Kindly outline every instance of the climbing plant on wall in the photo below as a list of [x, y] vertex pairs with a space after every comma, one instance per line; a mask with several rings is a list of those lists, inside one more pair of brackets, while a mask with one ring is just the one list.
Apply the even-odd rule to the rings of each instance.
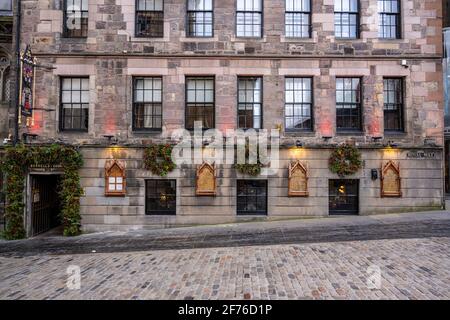
[[80, 185], [80, 179], [78, 171], [83, 166], [83, 158], [79, 151], [73, 147], [55, 144], [42, 146], [26, 146], [22, 144], [14, 147], [7, 147], [4, 155], [0, 160], [0, 165], [1, 169], [6, 175], [6, 201], [7, 203], [5, 215], [6, 225], [4, 233], [4, 237], [11, 240], [24, 238], [26, 234], [24, 226], [24, 197], [25, 177], [30, 167], [48, 167], [61, 166], [64, 172], [59, 190], [62, 206], [62, 222], [65, 236], [72, 236], [79, 235], [81, 231], [80, 201], [83, 191]]

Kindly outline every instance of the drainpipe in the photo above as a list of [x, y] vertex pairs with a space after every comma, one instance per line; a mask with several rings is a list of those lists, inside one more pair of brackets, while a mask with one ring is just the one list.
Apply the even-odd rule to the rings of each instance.
[[19, 98], [20, 92], [19, 88], [20, 78], [20, 42], [21, 20], [21, 0], [17, 0], [17, 6], [15, 14], [15, 47], [16, 67], [16, 71], [15, 94], [15, 100], [13, 105], [15, 110], [14, 113], [14, 130], [13, 145], [15, 146], [19, 141], [19, 122], [18, 124], [19, 116], [19, 105], [20, 103]]

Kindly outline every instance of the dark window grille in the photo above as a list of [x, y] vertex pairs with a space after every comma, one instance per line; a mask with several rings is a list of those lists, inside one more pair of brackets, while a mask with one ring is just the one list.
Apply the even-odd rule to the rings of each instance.
[[299, 130], [312, 131], [312, 78], [286, 78], [285, 83], [285, 126], [286, 130]]
[[359, 37], [359, 9], [358, 0], [334, 0], [334, 13], [335, 35], [336, 38], [350, 38], [350, 39]]
[[305, 38], [310, 38], [311, 34], [311, 11], [310, 0], [286, 0], [285, 24], [286, 32], [286, 37]]
[[61, 79], [61, 109], [60, 113], [61, 115], [60, 128], [64, 131], [88, 131], [89, 101], [89, 78], [68, 78], [66, 77]]
[[163, 0], [137, 0], [136, 13], [136, 29], [135, 33], [136, 37], [160, 38], [164, 36], [164, 4]]
[[379, 24], [379, 32], [378, 34], [380, 38], [395, 39], [401, 38], [400, 31], [400, 0], [378, 0]]
[[214, 90], [215, 92], [214, 83], [214, 77], [188, 77], [186, 80], [186, 128], [190, 130], [194, 129], [194, 121], [201, 121], [203, 129], [207, 129], [214, 128], [215, 124], [215, 107]]
[[146, 180], [146, 215], [176, 215], [176, 180]]
[[262, 77], [240, 77], [238, 80], [238, 127], [244, 129], [249, 129], [251, 128], [258, 129], [262, 128]]
[[188, 9], [187, 13], [188, 25], [187, 35], [191, 37], [213, 37], [213, 0], [188, 0]]
[[404, 131], [403, 120], [403, 82], [401, 78], [383, 78], [384, 92], [384, 131]]
[[237, 180], [237, 215], [267, 215], [267, 180]]
[[262, 4], [261, 0], [237, 0], [236, 25], [236, 32], [238, 37], [261, 37], [262, 31]]
[[133, 88], [134, 93], [133, 96], [133, 120], [134, 130], [161, 130], [162, 126], [162, 77], [139, 77], [134, 79]]
[[361, 95], [360, 78], [336, 78], [336, 125], [338, 130], [361, 130]]
[[64, 23], [63, 22], [64, 30], [64, 37], [76, 38], [80, 38], [87, 37], [88, 29], [88, 0], [65, 0]]

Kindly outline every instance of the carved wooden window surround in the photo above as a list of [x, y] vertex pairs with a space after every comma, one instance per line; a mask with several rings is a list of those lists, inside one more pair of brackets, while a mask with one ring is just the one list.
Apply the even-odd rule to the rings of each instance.
[[105, 168], [105, 196], [126, 196], [126, 181], [125, 168], [117, 159], [112, 161], [107, 161]]

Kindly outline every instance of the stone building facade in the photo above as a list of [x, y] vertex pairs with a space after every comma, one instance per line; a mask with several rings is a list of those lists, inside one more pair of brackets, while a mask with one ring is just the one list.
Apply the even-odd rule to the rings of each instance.
[[[328, 216], [333, 205], [334, 190], [352, 189], [349, 211], [362, 215], [442, 208], [443, 198], [442, 5], [440, 0], [360, 1], [333, 0], [295, 1], [293, 7], [283, 0], [246, 1], [226, 0], [213, 2], [211, 31], [205, 26], [188, 29], [190, 12], [187, 0], [164, 0], [161, 8], [156, 8], [159, 1], [148, 1], [157, 13], [138, 15], [139, 0], [90, 0], [81, 2], [85, 31], [75, 34], [67, 30], [67, 2], [60, 0], [22, 0], [22, 46], [29, 44], [40, 66], [36, 71], [34, 120], [27, 126], [22, 122], [21, 131], [38, 135], [28, 143], [63, 142], [80, 146], [85, 162], [81, 175], [85, 196], [81, 199], [83, 226], [86, 230], [117, 229], [208, 223], [221, 223], [251, 219], [275, 219], [310, 216]], [[217, 195], [204, 197], [196, 196], [195, 187], [197, 165], [181, 165], [163, 179], [142, 168], [144, 147], [151, 143], [167, 142], [173, 130], [187, 127], [187, 83], [191, 77], [213, 79], [214, 92], [212, 120], [208, 125], [224, 131], [238, 127], [239, 81], [242, 77], [259, 78], [262, 114], [260, 127], [266, 129], [281, 128], [280, 170], [272, 176], [247, 177], [240, 174], [230, 165], [217, 165]], [[144, 77], [161, 80], [161, 130], [135, 130], [136, 80]], [[350, 139], [362, 151], [363, 169], [343, 180], [328, 170], [328, 159], [335, 146]], [[151, 180], [174, 180], [175, 215], [155, 215], [148, 211], [154, 199], [149, 196]], [[293, 120], [297, 128], [290, 129], [287, 94], [290, 78], [307, 79], [311, 86], [308, 110]], [[105, 164], [112, 159], [119, 160], [126, 170], [126, 194], [121, 197], [105, 197]], [[254, 190], [268, 206], [258, 214], [240, 214], [238, 194], [246, 180], [264, 180]], [[288, 197], [288, 166], [294, 160], [299, 160], [308, 167], [308, 197]], [[380, 178], [383, 166], [390, 160], [400, 167], [401, 197], [382, 197]], [[83, 97], [81, 112], [65, 123], [63, 91], [74, 90]], [[394, 95], [401, 114], [393, 131], [384, 116], [389, 111], [388, 94], [390, 84], [399, 90]], [[384, 2], [388, 3], [398, 26], [390, 30], [381, 14]], [[66, 130], [79, 120], [86, 131]], [[287, 28], [287, 24], [298, 22], [302, 13], [304, 27]], [[151, 29], [156, 37], [143, 36], [140, 32]], [[142, 22], [159, 23], [157, 28], [142, 26]], [[303, 148], [292, 148], [300, 140]]]

